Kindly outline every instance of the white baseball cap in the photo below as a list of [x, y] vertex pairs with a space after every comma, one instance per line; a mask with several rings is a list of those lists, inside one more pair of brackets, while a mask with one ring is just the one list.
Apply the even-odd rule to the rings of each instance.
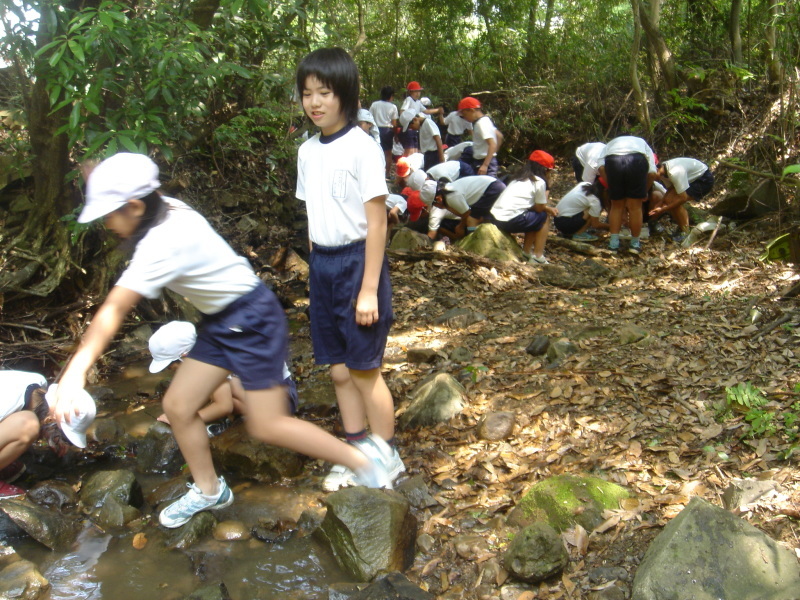
[[420, 198], [427, 206], [431, 206], [435, 197], [437, 188], [437, 183], [432, 180], [426, 180], [423, 184], [420, 190]]
[[372, 125], [376, 125], [375, 120], [373, 116], [369, 110], [361, 108], [358, 112], [357, 121], [360, 122], [368, 122], [372, 124]]
[[430, 107], [432, 104], [431, 99], [427, 97], [423, 97], [419, 100], [421, 104], [426, 107]]
[[421, 191], [423, 185], [427, 178], [425, 171], [419, 170], [415, 170], [407, 179], [407, 183], [408, 187], [417, 192]]
[[[69, 423], [62, 415], [59, 425], [65, 435], [71, 443], [78, 447], [83, 448], [86, 446], [86, 431], [95, 419], [96, 413], [96, 406], [94, 400], [89, 393], [82, 389], [71, 398], [70, 419]], [[48, 389], [45, 395], [45, 399], [51, 407], [55, 406], [58, 384], [51, 384]], [[77, 414], [74, 413], [77, 408]]]
[[195, 343], [197, 338], [195, 326], [191, 323], [183, 321], [173, 321], [164, 325], [149, 338], [149, 349], [153, 358], [148, 370], [152, 373], [160, 372], [173, 362], [179, 359], [191, 350]]
[[399, 122], [401, 126], [403, 131], [407, 131], [409, 125], [412, 120], [417, 116], [417, 112], [413, 108], [409, 108], [404, 111], [399, 117]]
[[86, 202], [78, 218], [78, 223], [87, 223], [104, 216], [122, 207], [128, 200], [142, 198], [156, 190], [160, 187], [158, 166], [144, 154], [126, 153], [119, 153], [106, 159], [94, 168], [88, 178], [86, 189]]

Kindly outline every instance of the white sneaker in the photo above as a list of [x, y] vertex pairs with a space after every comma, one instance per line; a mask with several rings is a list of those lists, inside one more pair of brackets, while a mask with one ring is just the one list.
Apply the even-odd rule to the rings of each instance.
[[619, 233], [620, 240], [621, 239], [630, 239], [632, 236], [630, 229], [626, 227], [622, 227]]
[[363, 469], [355, 472], [357, 484], [372, 488], [378, 488], [393, 489], [392, 480], [389, 474], [389, 466], [395, 466], [392, 448], [383, 440], [374, 434], [370, 434], [365, 440], [360, 441], [354, 445], [369, 459], [369, 465]]
[[222, 509], [233, 503], [234, 496], [223, 477], [219, 477], [219, 492], [213, 496], [205, 496], [196, 485], [188, 483], [189, 491], [180, 498], [162, 510], [159, 516], [159, 522], [166, 528], [176, 528], [185, 524], [196, 514], [201, 511]]
[[541, 256], [531, 255], [530, 259], [529, 259], [528, 263], [533, 265], [538, 264], [550, 264], [547, 258], [543, 255]]
[[343, 465], [334, 465], [328, 474], [324, 479], [322, 483], [322, 489], [327, 492], [333, 492], [345, 487], [353, 486], [357, 484], [355, 472]]

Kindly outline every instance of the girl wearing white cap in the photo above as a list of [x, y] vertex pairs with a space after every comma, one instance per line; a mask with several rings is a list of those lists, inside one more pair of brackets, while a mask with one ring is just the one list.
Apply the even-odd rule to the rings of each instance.
[[85, 386], [87, 373], [119, 330], [127, 313], [143, 298], [157, 298], [164, 287], [184, 296], [204, 314], [195, 344], [180, 365], [164, 397], [163, 407], [194, 480], [186, 494], [160, 512], [159, 522], [170, 529], [187, 523], [198, 511], [221, 509], [231, 504], [234, 497], [223, 477], [218, 477], [213, 464], [207, 431], [198, 412], [213, 392], [233, 371], [239, 376], [244, 389], [248, 432], [260, 440], [347, 466], [355, 471], [360, 483], [376, 488], [391, 484], [381, 461], [339, 440], [317, 426], [290, 416], [282, 374], [288, 347], [288, 327], [280, 302], [258, 277], [246, 259], [237, 255], [201, 215], [179, 200], [159, 195], [158, 168], [152, 160], [142, 154], [120, 153], [101, 162], [87, 178], [86, 203], [77, 221], [84, 223], [103, 217], [106, 227], [135, 248], [130, 263], [97, 312], [63, 374], [57, 392], [56, 415], [69, 419], [74, 408], [73, 400]]

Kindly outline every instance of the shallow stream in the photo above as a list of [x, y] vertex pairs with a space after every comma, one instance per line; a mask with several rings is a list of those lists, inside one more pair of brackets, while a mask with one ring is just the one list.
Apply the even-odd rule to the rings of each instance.
[[[159, 600], [177, 600], [204, 586], [223, 582], [233, 600], [269, 599], [327, 599], [329, 584], [350, 580], [339, 568], [331, 555], [311, 536], [288, 533], [276, 542], [264, 542], [255, 538], [239, 541], [218, 541], [209, 534], [204, 540], [185, 551], [165, 549], [166, 532], [157, 525], [155, 508], [145, 505], [142, 509], [152, 517], [143, 530], [147, 542], [141, 550], [134, 547], [134, 532], [105, 532], [87, 520], [73, 546], [66, 552], [52, 551], [30, 538], [11, 540], [10, 544], [20, 556], [34, 563], [52, 586], [48, 598], [52, 600], [116, 600], [132, 598]], [[285, 484], [265, 484], [236, 478], [236, 474], [224, 473], [236, 496], [233, 505], [213, 514], [218, 520], [240, 522], [248, 531], [263, 521], [296, 522], [306, 508], [319, 507], [322, 494], [318, 480], [293, 480]], [[145, 364], [128, 367], [121, 376], [105, 383], [119, 400], [101, 403], [99, 408], [114, 415], [128, 432], [142, 434], [160, 413], [160, 402], [152, 400], [157, 384], [164, 379], [164, 374], [150, 375]], [[135, 473], [146, 499], [150, 491], [173, 477]], [[135, 470], [135, 463], [122, 459], [102, 460], [87, 467], [87, 471], [123, 468]], [[54, 477], [76, 483], [85, 474], [78, 465], [72, 473], [58, 473]], [[29, 488], [36, 483], [33, 472], [22, 483]]]

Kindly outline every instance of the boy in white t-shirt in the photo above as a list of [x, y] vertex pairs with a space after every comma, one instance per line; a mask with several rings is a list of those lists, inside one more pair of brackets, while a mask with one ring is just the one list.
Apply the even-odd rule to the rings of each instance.
[[392, 100], [394, 96], [394, 88], [391, 86], [384, 86], [380, 92], [380, 100], [373, 102], [368, 111], [372, 114], [378, 128], [380, 140], [380, 144], [384, 152], [386, 169], [386, 178], [389, 179], [391, 174], [392, 158], [392, 151], [399, 113], [397, 107]]
[[682, 157], [666, 161], [658, 165], [658, 176], [667, 190], [658, 203], [654, 203], [649, 213], [650, 217], [657, 218], [666, 213], [671, 215], [680, 228], [680, 232], [674, 237], [675, 241], [682, 242], [689, 229], [689, 216], [684, 204], [691, 199], [697, 201], [710, 192], [714, 183], [714, 175], [707, 165], [696, 159]]
[[420, 150], [424, 157], [423, 169], [426, 171], [432, 167], [445, 161], [442, 141], [439, 129], [432, 119], [426, 117], [425, 113], [419, 113], [410, 121], [409, 128], [419, 132], [419, 136]]
[[463, 142], [463, 136], [467, 131], [471, 132], [473, 129], [473, 125], [462, 117], [457, 110], [449, 113], [443, 120], [446, 129], [445, 144], [449, 147], [455, 146]]
[[[307, 55], [297, 67], [296, 84], [306, 114], [321, 131], [302, 145], [298, 153], [297, 198], [306, 204], [312, 249], [309, 264], [310, 310], [311, 334], [316, 364], [329, 365], [347, 441], [382, 464], [391, 482], [406, 470], [394, 444], [394, 403], [381, 372], [384, 351], [393, 317], [391, 286], [385, 248], [387, 236], [387, 218], [385, 200], [388, 193], [380, 151], [364, 132], [355, 126], [358, 109], [359, 75], [353, 59], [342, 48], [322, 48]], [[353, 470], [337, 463], [323, 482], [323, 489], [330, 491], [358, 482]]]
[[464, 119], [472, 124], [473, 130], [473, 146], [464, 150], [461, 159], [469, 162], [467, 153], [471, 150], [471, 163], [477, 175], [487, 175], [496, 177], [499, 169], [499, 165], [496, 156], [503, 140], [503, 135], [495, 126], [490, 117], [483, 113], [480, 101], [473, 97], [465, 97], [458, 103], [458, 112]]

